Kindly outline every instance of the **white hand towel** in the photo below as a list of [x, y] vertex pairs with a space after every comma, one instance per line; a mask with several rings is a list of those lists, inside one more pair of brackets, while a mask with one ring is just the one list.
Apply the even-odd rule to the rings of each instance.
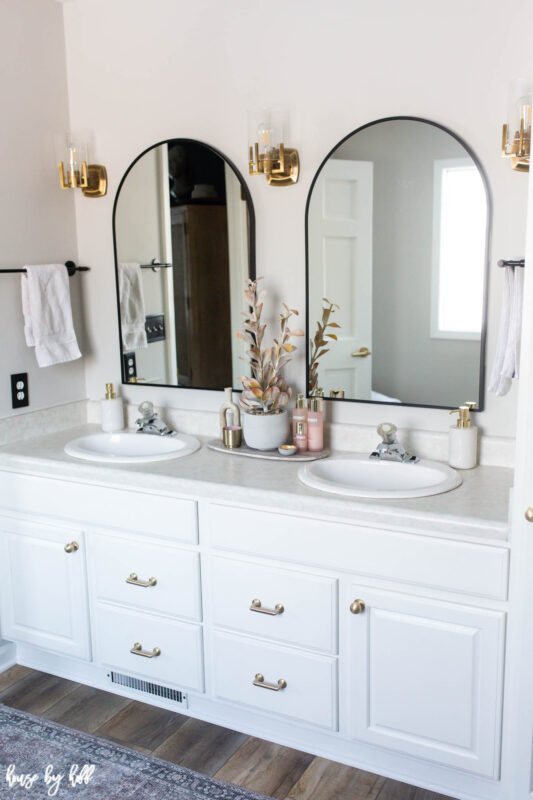
[[524, 271], [522, 267], [509, 267], [505, 268], [505, 280], [502, 311], [496, 354], [493, 365], [489, 387], [489, 391], [500, 396], [507, 394], [511, 387], [513, 378], [519, 378], [519, 368], [523, 301], [523, 291]]
[[35, 348], [37, 362], [40, 367], [45, 367], [74, 360], [81, 357], [73, 325], [68, 272], [63, 264], [25, 266], [26, 271], [21, 280], [22, 304], [25, 326], [25, 336], [27, 345]]
[[139, 263], [120, 263], [118, 272], [122, 339], [123, 345], [126, 351], [147, 348], [147, 339], [145, 327], [145, 309], [142, 279], [142, 273]]

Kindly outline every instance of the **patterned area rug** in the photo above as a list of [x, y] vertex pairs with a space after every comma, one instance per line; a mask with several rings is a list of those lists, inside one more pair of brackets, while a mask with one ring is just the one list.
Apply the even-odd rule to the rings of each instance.
[[0, 800], [46, 800], [51, 797], [61, 800], [172, 800], [271, 800], [254, 792], [207, 777], [187, 769], [58, 724], [0, 704]]

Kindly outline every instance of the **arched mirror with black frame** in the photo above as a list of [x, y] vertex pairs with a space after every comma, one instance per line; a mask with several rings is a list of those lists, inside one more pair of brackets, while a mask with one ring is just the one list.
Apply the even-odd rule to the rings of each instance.
[[113, 209], [113, 229], [123, 383], [218, 390], [231, 385], [238, 390], [237, 378], [242, 372], [243, 343], [236, 337], [242, 318], [244, 281], [255, 276], [255, 224], [253, 204], [244, 179], [230, 160], [212, 146], [190, 139], [179, 138], [160, 142], [146, 149], [133, 161], [120, 182]]
[[444, 408], [453, 408], [465, 401], [475, 402], [482, 410], [484, 401], [485, 342], [488, 261], [491, 215], [490, 195], [486, 175], [472, 149], [453, 132], [430, 120], [404, 116], [376, 120], [347, 135], [324, 159], [311, 185], [306, 210], [307, 368], [308, 395], [324, 389], [324, 396], [353, 401]]

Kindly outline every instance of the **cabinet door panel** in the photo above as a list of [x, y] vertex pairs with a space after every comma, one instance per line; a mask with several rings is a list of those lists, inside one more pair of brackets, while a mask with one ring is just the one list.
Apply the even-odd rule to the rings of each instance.
[[501, 704], [504, 613], [412, 597], [352, 584], [352, 599], [361, 598], [365, 603], [365, 609], [350, 620], [351, 651], [350, 688], [352, 707], [352, 734], [358, 739], [489, 776], [497, 775]]
[[[9, 639], [34, 645], [62, 654], [86, 658], [90, 657], [89, 642], [87, 592], [84, 559], [84, 532], [70, 528], [31, 524], [0, 517], [0, 563], [2, 619], [2, 635]], [[67, 553], [64, 546], [75, 540], [80, 548]]]

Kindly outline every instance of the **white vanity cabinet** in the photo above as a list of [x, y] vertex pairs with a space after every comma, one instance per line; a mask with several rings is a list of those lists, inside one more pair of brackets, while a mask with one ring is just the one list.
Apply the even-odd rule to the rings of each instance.
[[[508, 544], [361, 524], [356, 519], [342, 520], [226, 503], [222, 499], [178, 497], [69, 482], [67, 494], [60, 480], [10, 474], [0, 485], [0, 627], [3, 638], [16, 642], [19, 662], [319, 755], [470, 800], [509, 800], [499, 791], [500, 749], [509, 553]], [[17, 515], [16, 497], [28, 498]]]
[[83, 530], [76, 525], [68, 526], [33, 523], [6, 516], [0, 516], [0, 585], [1, 631], [4, 638], [32, 645], [60, 654], [86, 659], [90, 657], [88, 609], [85, 558], [85, 538]]

